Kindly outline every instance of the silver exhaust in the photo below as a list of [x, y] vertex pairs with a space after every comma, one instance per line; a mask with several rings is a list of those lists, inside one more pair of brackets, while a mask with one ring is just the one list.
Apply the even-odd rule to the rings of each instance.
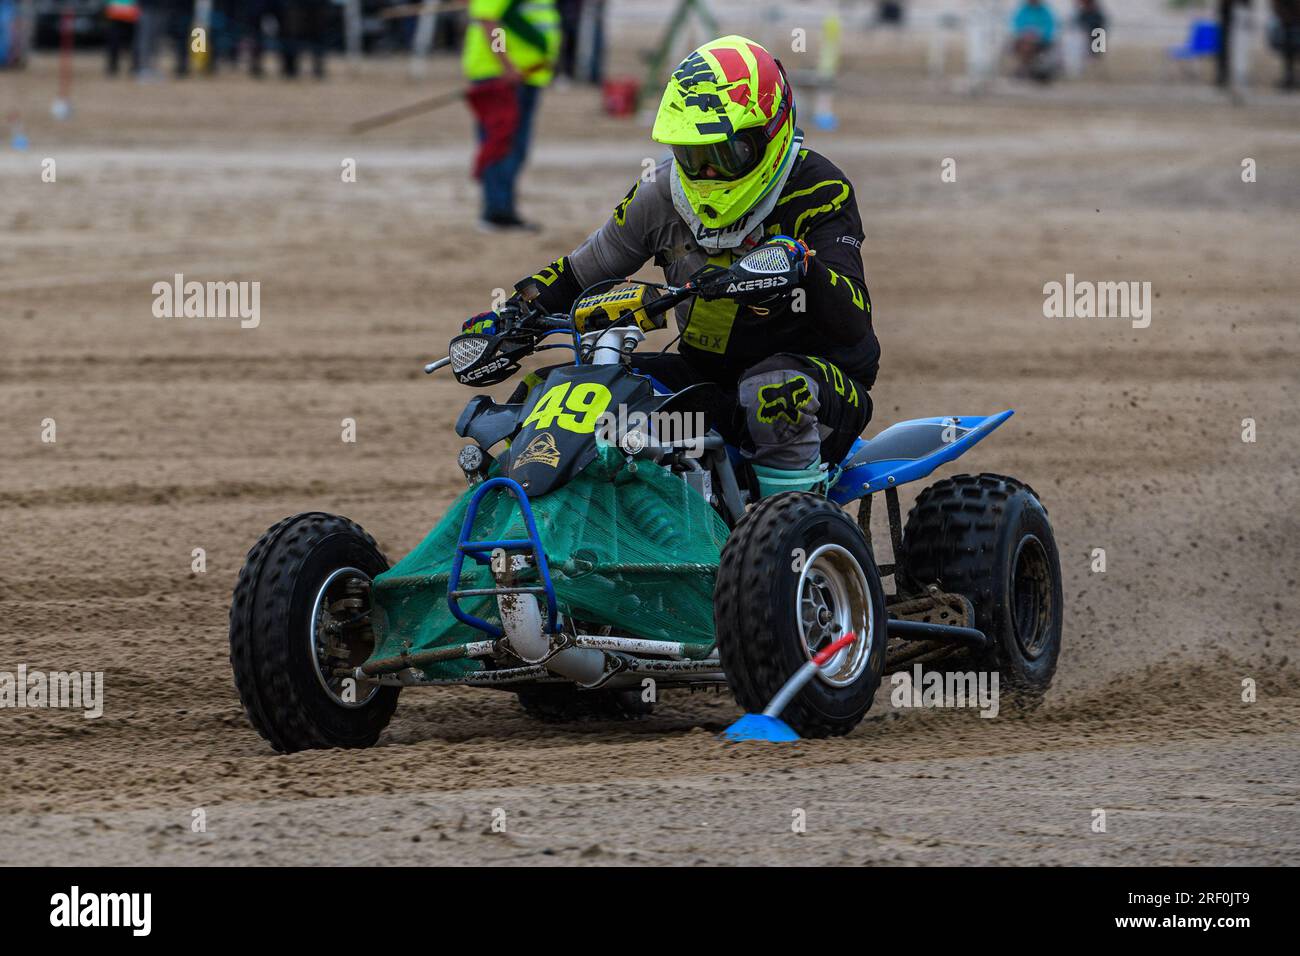
[[[571, 647], [553, 654], [550, 637], [545, 633], [539, 603], [535, 594], [498, 594], [497, 601], [504, 638], [516, 655], [529, 664], [542, 664], [549, 672], [584, 685], [596, 684], [606, 673], [606, 654], [599, 649]], [[497, 575], [499, 586], [508, 586], [515, 573], [527, 563], [524, 555], [511, 555], [509, 572]]]

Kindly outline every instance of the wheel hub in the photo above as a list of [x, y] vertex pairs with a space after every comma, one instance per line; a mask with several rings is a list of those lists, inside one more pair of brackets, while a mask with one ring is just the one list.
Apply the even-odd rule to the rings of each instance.
[[834, 686], [845, 686], [857, 680], [867, 665], [874, 638], [873, 628], [874, 610], [865, 575], [854, 556], [842, 546], [831, 544], [816, 549], [805, 561], [798, 584], [797, 621], [803, 650], [808, 659], [848, 631], [854, 632], [859, 638], [835, 655], [818, 672], [818, 679]]
[[[323, 582], [316, 595], [309, 627], [309, 652], [314, 660], [317, 679], [336, 704], [347, 709], [364, 707], [381, 690], [377, 683], [363, 687], [347, 683], [354, 679], [334, 673], [341, 668], [354, 669], [364, 663], [374, 649], [374, 636], [369, 623], [370, 610], [369, 591], [372, 579], [364, 572], [351, 566], [334, 570]], [[350, 690], [356, 696], [355, 700], [346, 699]]]
[[1030, 534], [1023, 537], [1017, 547], [1012, 567], [1010, 603], [1013, 629], [1018, 643], [1025, 657], [1030, 660], [1037, 659], [1049, 642], [1053, 608], [1051, 567], [1044, 545], [1037, 536]]

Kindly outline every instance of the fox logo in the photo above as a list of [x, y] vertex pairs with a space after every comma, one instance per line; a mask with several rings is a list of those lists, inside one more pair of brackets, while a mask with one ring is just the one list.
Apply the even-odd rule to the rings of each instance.
[[765, 423], [772, 423], [778, 418], [783, 418], [793, 425], [798, 425], [801, 414], [801, 409], [807, 405], [812, 397], [807, 381], [803, 376], [796, 376], [782, 383], [763, 386], [758, 390], [759, 406], [757, 413], [758, 420]]

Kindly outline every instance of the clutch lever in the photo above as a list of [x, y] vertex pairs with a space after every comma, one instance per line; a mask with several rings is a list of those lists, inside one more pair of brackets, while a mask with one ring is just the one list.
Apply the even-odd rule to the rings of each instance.
[[424, 366], [424, 370], [425, 374], [431, 374], [437, 370], [450, 364], [451, 360], [450, 354], [442, 359], [429, 363]]

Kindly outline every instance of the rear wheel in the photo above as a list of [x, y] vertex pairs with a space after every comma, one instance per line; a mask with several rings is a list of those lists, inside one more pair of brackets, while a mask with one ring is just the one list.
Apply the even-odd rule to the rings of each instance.
[[847, 734], [863, 718], [879, 686], [883, 671], [886, 641], [886, 615], [883, 588], [867, 542], [853, 521], [834, 503], [811, 493], [791, 492], [765, 499], [740, 522], [724, 547], [715, 589], [715, 626], [719, 655], [728, 681], [739, 704], [750, 712], [761, 712], [789, 678], [817, 652], [850, 630], [859, 638], [835, 655], [790, 703], [780, 717], [804, 738]]
[[395, 710], [399, 689], [357, 682], [335, 672], [360, 666], [372, 653], [375, 639], [369, 623], [371, 581], [389, 565], [371, 537], [359, 526], [345, 518], [322, 513], [307, 513], [288, 518], [268, 530], [250, 551], [235, 588], [230, 613], [230, 658], [240, 699], [253, 727], [280, 752], [333, 747], [366, 747], [374, 744]]
[[632, 720], [652, 714], [654, 707], [653, 702], [645, 701], [639, 688], [582, 691], [570, 684], [557, 683], [521, 688], [517, 692], [520, 705], [529, 716], [546, 723], [562, 723], [586, 720]]
[[974, 666], [999, 671], [1000, 688], [1022, 705], [1035, 705], [1051, 685], [1060, 652], [1063, 605], [1058, 552], [1045, 507], [1029, 486], [1013, 478], [988, 473], [947, 478], [923, 490], [908, 514], [900, 562], [911, 579], [922, 584], [936, 583], [945, 591], [962, 594], [973, 603], [976, 614], [975, 626], [991, 639], [989, 649], [975, 655]]

